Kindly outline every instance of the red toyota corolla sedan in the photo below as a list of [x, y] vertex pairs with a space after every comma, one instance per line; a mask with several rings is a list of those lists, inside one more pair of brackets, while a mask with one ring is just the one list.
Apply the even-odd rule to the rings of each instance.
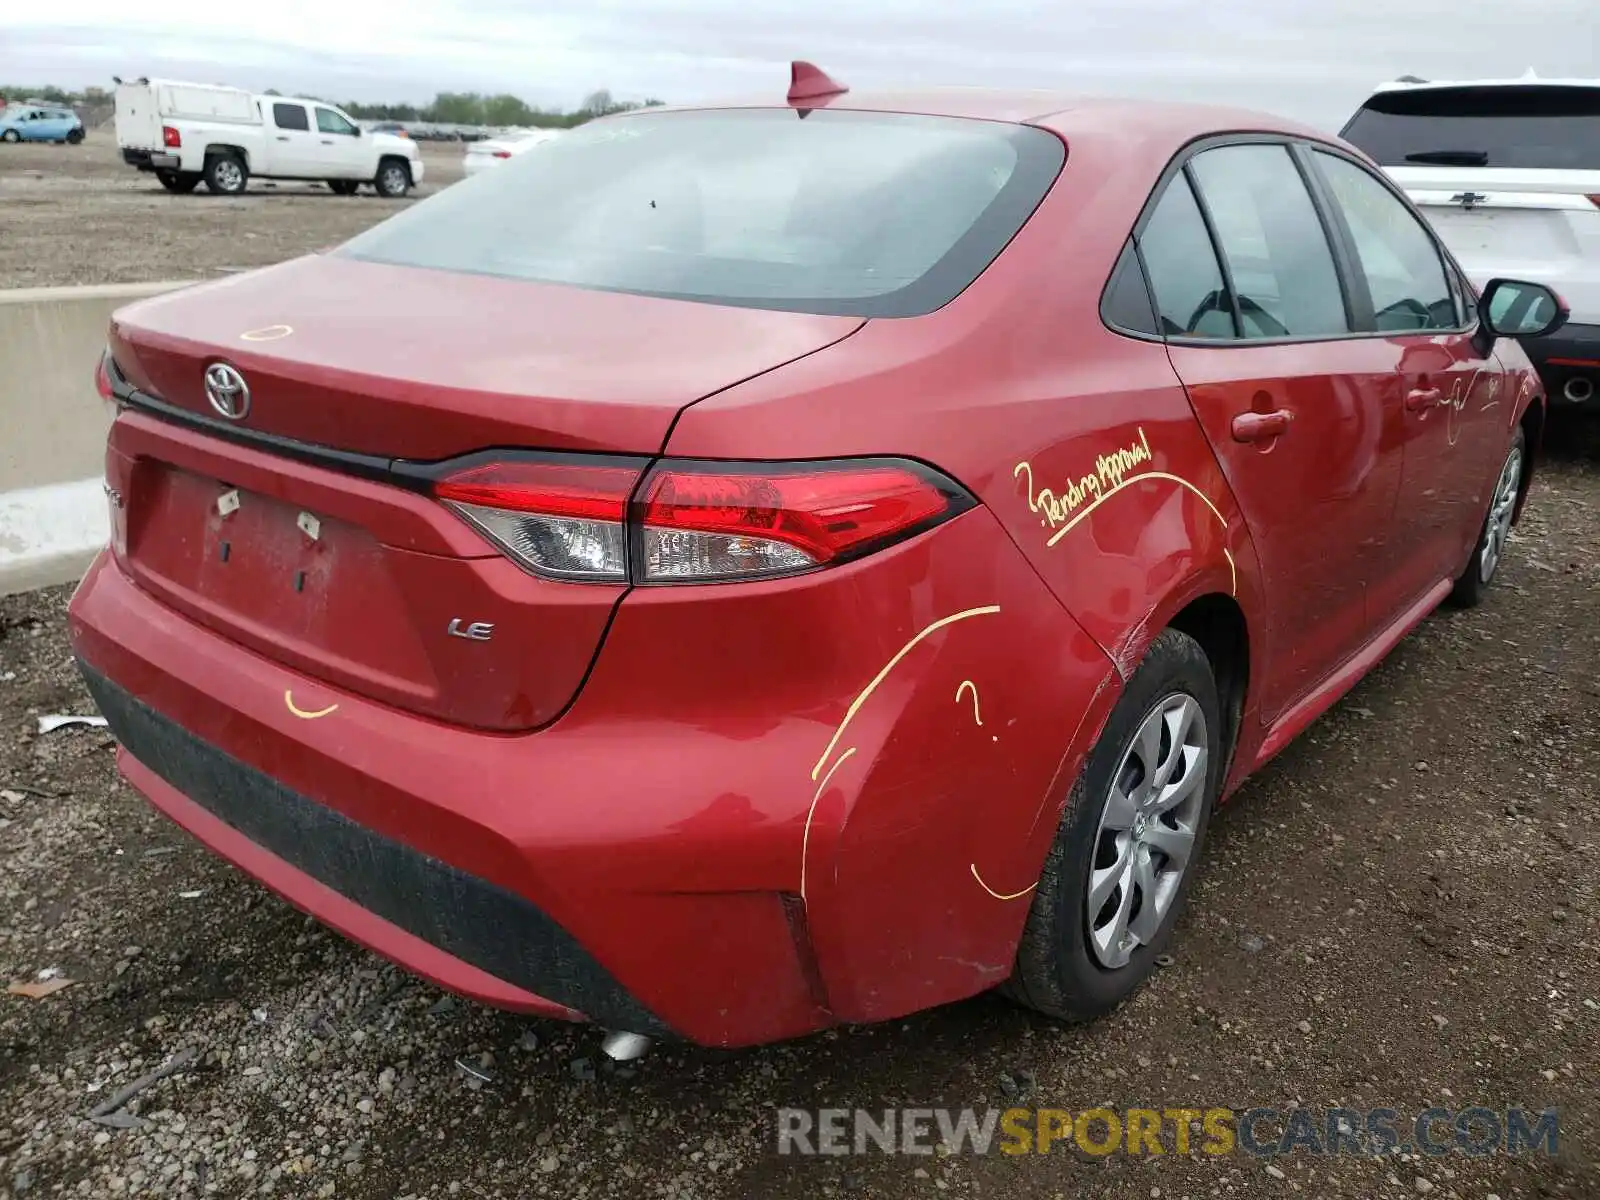
[[1107, 1012], [1139, 985], [1169, 942], [1214, 806], [1333, 702], [1444, 599], [1473, 603], [1493, 578], [1529, 483], [1544, 398], [1514, 335], [1546, 333], [1564, 319], [1560, 299], [1540, 285], [1497, 280], [1478, 297], [1429, 228], [1369, 161], [1332, 137], [1253, 113], [1030, 94], [851, 95], [802, 65], [786, 102], [630, 114], [594, 123], [426, 201], [331, 251], [132, 305], [115, 315], [100, 384], [117, 405], [106, 462], [114, 536], [71, 602], [71, 638], [132, 785], [197, 838], [327, 924], [447, 988], [496, 1006], [727, 1047], [893, 1017], [999, 986], [1047, 1014], [1080, 1019]]

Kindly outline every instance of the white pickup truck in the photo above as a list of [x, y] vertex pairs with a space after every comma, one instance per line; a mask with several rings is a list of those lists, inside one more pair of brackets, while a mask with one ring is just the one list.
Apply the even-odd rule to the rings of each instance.
[[164, 80], [119, 81], [115, 95], [115, 129], [123, 160], [141, 171], [153, 172], [165, 188], [176, 193], [190, 193], [203, 181], [210, 192], [234, 196], [246, 191], [250, 177], [323, 182], [337, 193], [349, 195], [368, 183], [383, 197], [400, 198], [423, 179], [424, 169], [416, 144], [407, 138], [365, 131], [341, 111], [319, 101], [273, 95], [257, 95], [238, 89]]

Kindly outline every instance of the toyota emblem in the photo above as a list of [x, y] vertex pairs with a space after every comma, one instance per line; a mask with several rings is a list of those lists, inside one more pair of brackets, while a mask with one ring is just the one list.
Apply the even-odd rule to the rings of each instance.
[[205, 392], [213, 409], [222, 416], [231, 420], [241, 420], [248, 414], [250, 407], [250, 390], [242, 375], [233, 367], [224, 363], [215, 363], [207, 368], [205, 374]]

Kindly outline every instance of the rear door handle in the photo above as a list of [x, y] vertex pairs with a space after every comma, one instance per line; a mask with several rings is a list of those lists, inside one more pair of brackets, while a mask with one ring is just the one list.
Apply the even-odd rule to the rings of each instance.
[[1234, 440], [1243, 443], [1266, 441], [1280, 436], [1287, 431], [1292, 421], [1292, 411], [1279, 409], [1269, 412], [1249, 412], [1238, 414], [1232, 419], [1231, 430]]
[[288, 135], [278, 135], [276, 140], [286, 142], [291, 140]]
[[330, 139], [322, 139], [321, 144], [328, 145], [332, 145], [335, 143]]
[[1441, 403], [1443, 399], [1443, 392], [1436, 388], [1413, 389], [1407, 394], [1405, 405], [1408, 411], [1417, 412], [1424, 411]]

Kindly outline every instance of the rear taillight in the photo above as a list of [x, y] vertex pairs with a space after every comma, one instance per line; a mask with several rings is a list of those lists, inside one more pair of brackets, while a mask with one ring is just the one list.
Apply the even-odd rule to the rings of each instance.
[[642, 583], [747, 578], [806, 570], [860, 556], [946, 519], [964, 496], [960, 489], [918, 464], [892, 462], [725, 466], [695, 463], [664, 464], [652, 471], [643, 491], [639, 517], [642, 534]]
[[926, 530], [974, 505], [971, 495], [931, 468], [904, 460], [853, 460], [819, 463], [718, 463], [678, 460], [658, 463], [639, 487], [643, 460], [583, 461], [583, 457], [498, 459], [452, 470], [434, 483], [432, 492], [527, 570], [555, 579], [670, 584], [767, 578], [814, 570], [855, 559]]
[[109, 405], [115, 405], [115, 396], [112, 381], [110, 376], [109, 357], [109, 352], [105, 352], [97, 362], [94, 374], [94, 382], [97, 393], [101, 399]]
[[592, 464], [559, 459], [515, 459], [484, 462], [449, 474], [434, 485], [434, 494], [523, 566], [537, 574], [557, 579], [623, 582], [627, 580], [626, 513], [628, 499], [639, 478], [643, 463]]
[[170, 126], [163, 126], [162, 133], [164, 146], [170, 148], [181, 148], [182, 144], [181, 135], [178, 129]]
[[506, 159], [511, 156], [510, 152], [505, 150], [492, 151], [492, 156], [498, 159]]
[[1600, 207], [1600, 194], [1592, 194], [1587, 196], [1590, 201], [1598, 207]]

